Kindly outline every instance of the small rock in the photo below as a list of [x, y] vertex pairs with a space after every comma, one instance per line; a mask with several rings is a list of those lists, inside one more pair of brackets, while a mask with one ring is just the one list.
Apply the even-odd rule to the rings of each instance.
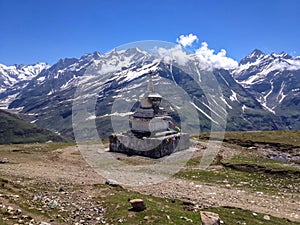
[[86, 215], [85, 218], [87, 220], [91, 220], [93, 218], [89, 215]]
[[269, 221], [270, 220], [270, 216], [266, 215], [264, 215], [263, 218], [264, 219]]
[[16, 212], [17, 214], [21, 214], [22, 212], [22, 210], [21, 209], [17, 209]]
[[42, 199], [42, 197], [37, 195], [35, 196], [34, 196], [33, 200], [36, 201], [38, 201]]
[[219, 222], [221, 221], [219, 215], [215, 213], [206, 211], [200, 211], [200, 213], [202, 225], [218, 225], [222, 224]]
[[4, 164], [9, 162], [10, 161], [6, 158], [2, 158], [1, 160], [0, 158], [0, 164]]
[[120, 184], [116, 181], [111, 179], [107, 179], [109, 180], [106, 180], [105, 184], [115, 187], [120, 186]]
[[187, 222], [191, 222], [192, 223], [194, 221], [186, 217], [181, 216], [180, 219], [185, 220]]
[[133, 199], [129, 201], [131, 204], [134, 211], [142, 211], [146, 209], [146, 206], [143, 200], [141, 199]]

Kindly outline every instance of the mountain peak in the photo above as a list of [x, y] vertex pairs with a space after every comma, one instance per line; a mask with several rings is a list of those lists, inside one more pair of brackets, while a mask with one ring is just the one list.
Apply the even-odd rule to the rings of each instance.
[[274, 53], [275, 52], [271, 53], [271, 55], [272, 57], [277, 58], [292, 59], [293, 57], [285, 52], [283, 50], [280, 54]]
[[253, 63], [254, 62], [259, 58], [263, 56], [265, 56], [265, 52], [264, 54], [261, 50], [258, 49], [253, 50], [249, 55], [248, 55], [240, 61], [240, 63], [241, 65], [249, 63]]
[[261, 51], [262, 50], [256, 49], [254, 49], [252, 53], [251, 52], [250, 56], [259, 56], [264, 55], [266, 54]]

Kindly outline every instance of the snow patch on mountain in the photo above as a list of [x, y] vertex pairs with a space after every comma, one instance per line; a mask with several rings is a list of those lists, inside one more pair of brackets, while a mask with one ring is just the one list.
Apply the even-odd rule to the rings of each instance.
[[1, 64], [0, 65], [0, 108], [5, 109], [7, 109], [8, 105], [13, 101], [21, 90], [35, 77], [42, 71], [49, 68], [50, 67], [47, 63], [41, 62], [36, 64], [30, 65], [16, 65], [8, 66]]
[[239, 77], [247, 73], [252, 74], [246, 78], [248, 79], [243, 79], [240, 83], [246, 87], [262, 81], [269, 74], [274, 71], [283, 72], [281, 71], [287, 70], [289, 71], [300, 70], [300, 58], [290, 56], [286, 53], [277, 54], [275, 53], [269, 54], [265, 54], [258, 50], [256, 50], [243, 59], [241, 61], [238, 67], [232, 70], [232, 74], [239, 81]]
[[11, 87], [15, 85], [17, 83], [21, 81], [28, 81], [39, 74], [41, 71], [50, 67], [47, 63], [42, 62], [37, 64], [29, 65], [16, 65], [8, 66], [1, 64], [0, 65], [0, 82], [7, 86], [7, 87]]
[[190, 104], [191, 104], [200, 112], [210, 120], [215, 123], [218, 124], [218, 122], [212, 119], [212, 117], [205, 112], [193, 102], [190, 102]]
[[239, 100], [237, 98], [237, 93], [235, 91], [231, 90], [232, 94], [232, 95], [229, 97], [231, 101], [235, 101], [239, 102]]

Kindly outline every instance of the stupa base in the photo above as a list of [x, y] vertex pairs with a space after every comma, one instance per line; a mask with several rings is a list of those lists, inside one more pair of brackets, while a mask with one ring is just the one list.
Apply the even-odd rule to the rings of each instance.
[[150, 137], [137, 138], [135, 135], [119, 134], [114, 134], [110, 136], [109, 140], [110, 142], [109, 147], [109, 151], [112, 152], [124, 153], [130, 156], [135, 155], [153, 158], [157, 159], [171, 154], [175, 152], [181, 151], [190, 148], [190, 143], [189, 134], [185, 133], [174, 133], [176, 134], [161, 133], [161, 134]]

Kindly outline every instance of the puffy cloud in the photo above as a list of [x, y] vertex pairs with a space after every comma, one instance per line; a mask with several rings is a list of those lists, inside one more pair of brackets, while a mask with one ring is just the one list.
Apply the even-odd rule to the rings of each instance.
[[162, 58], [164, 62], [169, 63], [175, 62], [182, 66], [184, 65], [191, 59], [189, 55], [184, 51], [180, 45], [176, 45], [175, 47], [169, 49], [161, 48], [158, 49], [158, 55]]
[[[225, 69], [232, 69], [237, 67], [238, 66], [238, 62], [233, 59], [226, 56], [226, 50], [223, 49], [216, 53], [215, 54], [215, 50], [209, 48], [207, 43], [206, 42], [202, 42], [200, 48], [198, 48], [194, 49], [194, 53], [193, 54], [189, 54], [190, 57], [196, 58], [202, 68], [203, 69], [207, 70], [218, 69], [222, 68]], [[190, 35], [180, 35], [180, 37], [176, 40], [181, 46], [186, 47], [191, 47], [194, 42], [198, 42], [198, 38], [197, 36], [193, 34], [188, 34]], [[180, 64], [184, 63], [185, 62], [187, 57], [186, 53], [180, 53], [181, 49], [177, 47], [174, 48], [168, 51], [170, 52], [168, 53], [172, 52], [173, 60], [176, 55], [176, 60], [180, 60]]]
[[226, 50], [222, 49], [221, 50], [221, 51], [215, 54], [214, 50], [208, 48], [208, 44], [206, 42], [202, 42], [201, 46], [200, 48], [195, 50], [195, 55], [198, 59], [202, 65], [206, 66], [209, 69], [217, 68], [218, 69], [222, 68], [225, 69], [232, 69], [237, 67], [238, 66], [238, 62], [233, 59], [226, 56]]
[[190, 35], [180, 35], [180, 37], [176, 39], [177, 43], [181, 44], [184, 47], [191, 46], [195, 41], [198, 42], [198, 38], [197, 36], [193, 34], [188, 34]]

